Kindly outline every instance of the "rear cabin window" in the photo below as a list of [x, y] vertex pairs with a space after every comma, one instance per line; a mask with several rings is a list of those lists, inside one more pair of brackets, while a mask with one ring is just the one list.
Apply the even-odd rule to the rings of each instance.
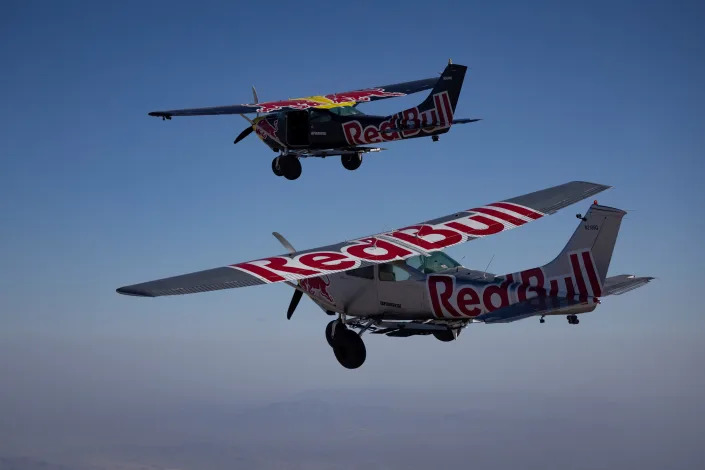
[[347, 275], [366, 279], [374, 279], [374, 265], [369, 266], [363, 267], [351, 270], [346, 272]]

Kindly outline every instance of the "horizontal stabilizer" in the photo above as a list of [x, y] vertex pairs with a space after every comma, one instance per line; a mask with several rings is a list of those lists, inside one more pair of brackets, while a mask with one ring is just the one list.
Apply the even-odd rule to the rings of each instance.
[[486, 323], [508, 323], [534, 316], [563, 311], [567, 313], [576, 313], [593, 310], [597, 304], [593, 301], [585, 301], [572, 298], [560, 297], [536, 297], [476, 316], [474, 320]]
[[632, 275], [618, 275], [609, 277], [605, 280], [604, 289], [604, 295], [620, 295], [647, 284], [655, 278], [651, 277], [639, 277]]
[[[391, 133], [413, 130], [430, 130], [443, 128], [450, 127], [446, 124], [438, 122], [432, 123], [425, 123], [417, 125], [409, 123], [410, 124], [405, 126], [394, 128], [385, 128], [380, 130], [380, 133], [386, 134]], [[476, 122], [482, 119], [454, 119], [451, 124], [462, 124]]]

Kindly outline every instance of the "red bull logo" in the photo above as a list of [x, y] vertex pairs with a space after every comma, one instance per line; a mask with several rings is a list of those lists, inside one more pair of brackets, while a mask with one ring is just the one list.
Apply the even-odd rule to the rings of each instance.
[[601, 287], [591, 252], [586, 250], [568, 255], [572, 272], [549, 279], [543, 267], [539, 267], [504, 276], [500, 283], [481, 285], [461, 282], [456, 286], [456, 277], [447, 275], [432, 275], [427, 278], [427, 287], [433, 315], [439, 318], [454, 318], [473, 317], [533, 298], [555, 298], [559, 296], [578, 300], [582, 302], [595, 301], [601, 294]]
[[335, 105], [345, 104], [350, 105], [360, 102], [368, 102], [375, 98], [385, 98], [390, 97], [405, 96], [405, 93], [395, 92], [388, 92], [381, 88], [372, 88], [370, 89], [318, 96], [260, 103], [257, 111], [261, 113], [269, 113], [285, 109], [294, 109], [301, 110], [319, 107], [332, 107]]
[[264, 140], [268, 138], [277, 141], [278, 124], [278, 120], [275, 118], [272, 123], [265, 117], [255, 122], [255, 131], [260, 138]]
[[[528, 207], [508, 202], [499, 202], [486, 206], [470, 209], [462, 216], [440, 223], [414, 225], [375, 236], [352, 240], [330, 251], [325, 250], [308, 252], [291, 257], [278, 256], [230, 265], [231, 268], [246, 272], [266, 282], [293, 281], [306, 277], [316, 277], [331, 273], [345, 271], [357, 268], [365, 261], [380, 263], [402, 260], [414, 255], [442, 249], [462, 242], [469, 239], [490, 235], [511, 229], [542, 217], [544, 214]], [[318, 284], [313, 287], [319, 292], [322, 290]]]
[[363, 102], [368, 102], [372, 100], [372, 98], [381, 98], [405, 96], [405, 93], [397, 92], [388, 92], [381, 88], [373, 88], [369, 89], [328, 95], [324, 96], [333, 103], [340, 104], [338, 103], [356, 102], [354, 103]]
[[359, 120], [344, 123], [343, 128], [346, 141], [351, 145], [370, 144], [396, 140], [415, 136], [422, 132], [430, 134], [438, 130], [450, 127], [453, 119], [453, 111], [448, 92], [444, 91], [433, 95], [434, 108], [423, 111], [416, 107], [405, 110], [392, 116], [378, 125], [373, 124], [363, 128]]
[[325, 103], [315, 100], [313, 96], [312, 98], [301, 98], [269, 102], [261, 103], [257, 111], [261, 113], [269, 113], [280, 110], [284, 108], [302, 110], [320, 106]]
[[328, 276], [322, 276], [320, 277], [316, 277], [304, 279], [299, 282], [300, 287], [313, 297], [318, 297], [324, 299], [329, 303], [335, 305], [335, 301], [328, 291], [328, 287], [330, 283]]

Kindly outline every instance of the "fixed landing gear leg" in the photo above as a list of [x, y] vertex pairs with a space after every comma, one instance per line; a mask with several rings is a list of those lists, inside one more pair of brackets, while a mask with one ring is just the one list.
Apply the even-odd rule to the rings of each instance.
[[353, 330], [348, 328], [345, 324], [345, 317], [342, 313], [339, 319], [331, 321], [326, 328], [326, 338], [329, 344], [333, 349], [334, 354], [339, 363], [344, 367], [350, 369], [355, 369], [361, 366], [364, 362], [366, 358], [366, 347], [361, 337]]
[[540, 319], [540, 323], [542, 324], [545, 323], [545, 315], [542, 315]]
[[277, 176], [283, 176], [283, 170], [280, 164], [280, 161], [281, 157], [275, 157], [272, 162], [272, 169], [273, 173]]
[[[298, 157], [294, 155], [282, 155], [274, 159], [278, 164], [279, 170], [284, 177], [289, 180], [295, 180], [301, 175], [302, 171], [302, 167], [300, 161]], [[275, 168], [275, 162], [273, 162], [273, 170], [276, 175], [277, 171]]]
[[348, 170], [352, 171], [358, 169], [362, 162], [362, 153], [356, 153], [354, 154], [350, 154], [342, 155], [341, 158], [342, 165]]

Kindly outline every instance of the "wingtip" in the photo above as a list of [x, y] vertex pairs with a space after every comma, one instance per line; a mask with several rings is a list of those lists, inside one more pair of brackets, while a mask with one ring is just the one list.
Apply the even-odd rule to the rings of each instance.
[[576, 180], [571, 182], [573, 184], [589, 185], [600, 191], [604, 191], [605, 190], [610, 189], [614, 186], [588, 181], [580, 180]]
[[126, 287], [121, 287], [115, 290], [119, 294], [130, 296], [145, 297], [154, 297], [154, 295], [152, 295], [133, 289], [128, 286], [124, 286]]

